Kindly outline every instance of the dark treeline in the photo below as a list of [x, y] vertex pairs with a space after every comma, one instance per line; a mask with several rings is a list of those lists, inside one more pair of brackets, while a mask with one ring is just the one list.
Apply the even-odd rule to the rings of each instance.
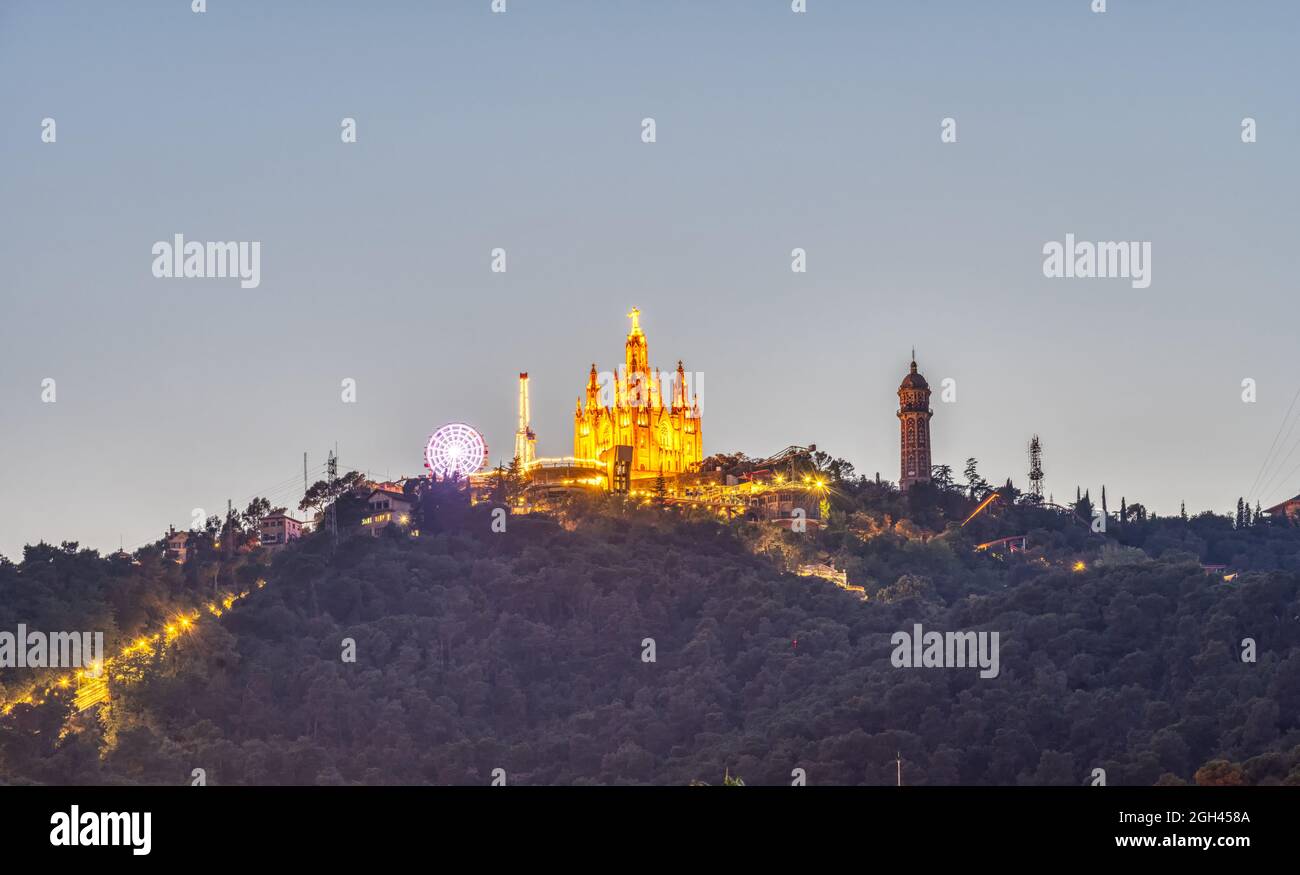
[[[108, 707], [72, 716], [64, 705], [18, 706], [0, 727], [0, 781], [181, 784], [202, 767], [210, 783], [488, 783], [499, 768], [512, 784], [720, 782], [726, 772], [752, 784], [788, 784], [797, 768], [814, 784], [893, 784], [900, 753], [905, 784], [1088, 784], [1102, 768], [1108, 784], [1300, 782], [1300, 529], [1215, 516], [1109, 519], [1105, 534], [1092, 531], [1089, 507], [1046, 508], [1010, 492], [964, 528], [958, 525], [990, 488], [942, 484], [908, 493], [810, 459], [830, 476], [826, 525], [804, 533], [605, 497], [579, 498], [552, 515], [510, 516], [505, 532], [493, 532], [491, 504], [472, 507], [446, 486], [427, 493], [417, 538], [394, 527], [379, 538], [312, 535], [278, 553], [203, 551], [182, 567], [163, 559], [160, 545], [124, 560], [65, 545], [28, 547], [21, 562], [0, 562], [0, 628], [106, 629], [112, 647], [182, 609], [264, 578], [267, 586], [178, 646], [142, 682], [115, 688]], [[890, 637], [919, 623], [929, 630], [986, 630], [1000, 633], [1000, 674], [983, 680], [976, 669], [894, 668]], [[792, 571], [813, 561], [844, 569], [869, 599]], [[1027, 535], [1027, 551], [997, 555], [975, 545], [1011, 535]], [[12, 685], [30, 676], [0, 669], [0, 683]], [[344, 662], [345, 638], [355, 642], [355, 662]], [[1254, 661], [1242, 661], [1244, 639], [1254, 641]]]

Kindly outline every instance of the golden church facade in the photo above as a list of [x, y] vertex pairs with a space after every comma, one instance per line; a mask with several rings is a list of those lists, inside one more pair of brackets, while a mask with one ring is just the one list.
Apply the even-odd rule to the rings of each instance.
[[636, 479], [696, 471], [703, 458], [702, 423], [698, 396], [693, 397], [682, 362], [678, 361], [670, 392], [666, 394], [660, 369], [650, 367], [646, 337], [639, 325], [639, 311], [634, 308], [629, 315], [632, 324], [625, 343], [625, 359], [620, 371], [615, 373], [612, 385], [602, 389], [595, 363], [591, 367], [584, 396], [579, 397], [575, 412], [574, 437], [574, 457], [611, 464], [620, 456], [618, 447], [630, 448], [630, 477]]

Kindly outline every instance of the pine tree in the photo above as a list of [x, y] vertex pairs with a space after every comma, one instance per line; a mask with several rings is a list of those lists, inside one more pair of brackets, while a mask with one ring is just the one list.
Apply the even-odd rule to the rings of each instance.
[[1180, 518], [1185, 521], [1186, 521], [1188, 517], [1186, 512], [1185, 501], [1181, 501], [1180, 504]]
[[508, 497], [512, 499], [521, 494], [523, 483], [523, 468], [520, 457], [516, 455], [512, 459], [511, 463], [506, 472], [506, 492]]
[[509, 492], [506, 479], [506, 474], [507, 470], [504, 465], [499, 463], [494, 470], [495, 476], [492, 489], [491, 497], [491, 501], [496, 504], [508, 504]]
[[1093, 508], [1088, 491], [1084, 491], [1081, 498], [1076, 502], [1075, 509], [1077, 515], [1086, 521], [1091, 521], [1093, 514]]
[[977, 458], [971, 457], [966, 460], [966, 464], [963, 472], [968, 482], [968, 494], [969, 498], [974, 499], [980, 496], [982, 492], [989, 488], [988, 482], [978, 474], [977, 467]]

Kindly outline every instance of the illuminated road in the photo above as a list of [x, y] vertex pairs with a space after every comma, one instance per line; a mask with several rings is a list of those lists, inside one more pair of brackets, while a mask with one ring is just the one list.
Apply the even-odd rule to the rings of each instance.
[[[139, 637], [115, 654], [74, 673], [65, 674], [43, 688], [38, 684], [0, 703], [0, 718], [8, 717], [17, 705], [41, 706], [51, 699], [57, 700], [73, 695], [72, 705], [79, 713], [109, 700], [111, 686], [138, 683], [161, 666], [160, 657], [166, 655], [170, 647], [201, 626], [202, 622], [218, 619], [238, 602], [248, 597], [249, 591], [225, 595], [219, 602], [210, 602], [201, 609], [174, 616], [156, 633]], [[265, 579], [258, 579], [256, 589], [266, 586]]]

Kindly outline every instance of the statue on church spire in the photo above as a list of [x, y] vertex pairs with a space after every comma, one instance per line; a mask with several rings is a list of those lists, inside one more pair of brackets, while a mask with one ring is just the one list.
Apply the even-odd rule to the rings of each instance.
[[650, 382], [651, 378], [648, 355], [647, 340], [639, 325], [639, 309], [634, 306], [628, 314], [632, 321], [632, 325], [626, 341], [625, 366], [624, 380], [627, 386], [627, 391], [632, 397], [632, 406], [647, 406], [650, 401]]

